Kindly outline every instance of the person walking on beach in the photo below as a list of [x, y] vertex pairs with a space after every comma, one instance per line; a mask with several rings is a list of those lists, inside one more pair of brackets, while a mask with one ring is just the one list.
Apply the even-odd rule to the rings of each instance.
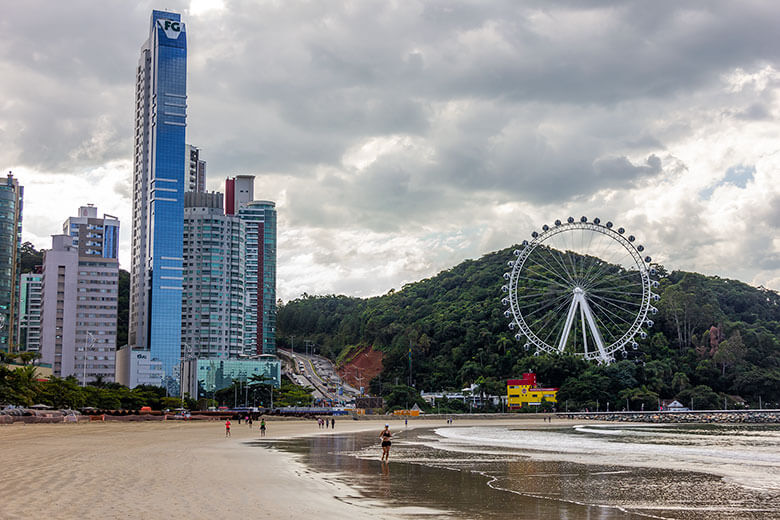
[[265, 418], [261, 419], [260, 427], [261, 437], [265, 437], [266, 431], [266, 424], [264, 419]]
[[392, 437], [392, 433], [389, 430], [389, 424], [386, 424], [384, 430], [380, 433], [381, 445], [383, 451], [381, 460], [384, 462], [389, 462], [389, 455], [391, 443], [390, 438]]
[[230, 419], [227, 419], [225, 423], [226, 433], [225, 437], [230, 437], [231, 435], [230, 429], [231, 425]]
[[331, 429], [335, 429], [335, 418], [331, 418]]
[[247, 418], [247, 423], [249, 427], [250, 431], [251, 430], [253, 422], [252, 418], [253, 417], [249, 416]]

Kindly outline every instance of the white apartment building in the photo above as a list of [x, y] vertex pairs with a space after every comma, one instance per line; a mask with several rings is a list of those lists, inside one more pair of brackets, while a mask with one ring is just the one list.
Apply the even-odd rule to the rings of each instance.
[[99, 377], [108, 382], [114, 381], [118, 300], [118, 248], [119, 220], [107, 214], [98, 219], [96, 207], [84, 206], [79, 209], [79, 215], [66, 220], [63, 226], [63, 234], [52, 236], [52, 249], [44, 251], [42, 282], [41, 337], [42, 362], [52, 364], [53, 374], [58, 377], [76, 376], [83, 385]]

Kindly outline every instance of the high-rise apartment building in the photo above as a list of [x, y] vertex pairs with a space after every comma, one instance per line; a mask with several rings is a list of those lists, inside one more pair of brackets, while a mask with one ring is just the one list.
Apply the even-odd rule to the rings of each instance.
[[205, 192], [206, 162], [200, 159], [200, 150], [196, 147], [188, 144], [185, 148], [185, 163], [186, 167], [185, 184], [185, 192]]
[[251, 201], [241, 205], [237, 212], [239, 216], [246, 224], [246, 300], [244, 353], [249, 355], [276, 354], [276, 344], [275, 340], [276, 328], [276, 214], [275, 203], [270, 201]]
[[187, 100], [186, 91], [186, 75], [187, 55], [185, 26], [178, 14], [156, 10], [152, 12], [149, 37], [142, 47], [136, 74], [134, 166], [133, 185], [133, 222], [131, 262], [129, 345], [149, 349], [152, 357], [161, 361], [171, 384], [181, 356], [181, 313], [183, 269], [182, 238], [186, 159], [185, 137]]
[[238, 216], [224, 214], [222, 193], [202, 193], [192, 192], [185, 194], [184, 223], [184, 288], [182, 300], [182, 343], [187, 352], [198, 358], [223, 358], [234, 357], [243, 353], [244, 343], [244, 333], [245, 224]]
[[63, 225], [63, 234], [71, 236], [73, 240], [73, 245], [78, 247], [80, 257], [112, 259], [111, 265], [115, 264], [118, 257], [119, 221], [117, 217], [105, 213], [101, 219], [97, 215], [97, 208], [91, 204], [79, 208], [77, 216], [68, 218]]
[[276, 324], [276, 213], [274, 201], [254, 201], [254, 175], [240, 175], [226, 180], [225, 214], [237, 214], [246, 224], [245, 330], [244, 339], [244, 355], [276, 354], [275, 330]]
[[[26, 273], [21, 275], [20, 285], [18, 327], [17, 337], [19, 350], [21, 351], [36, 352], [40, 351], [41, 313], [42, 272], [34, 272], [32, 273]], [[39, 271], [42, 266], [38, 266]]]
[[10, 172], [4, 182], [0, 181], [0, 351], [16, 351], [16, 321], [18, 313], [19, 269], [20, 257], [22, 222], [23, 188]]
[[226, 179], [225, 210], [226, 215], [233, 215], [238, 213], [240, 207], [254, 199], [254, 176], [250, 175], [238, 175], [237, 177]]
[[41, 339], [42, 362], [51, 364], [54, 375], [59, 377], [76, 376], [83, 384], [99, 377], [108, 382], [114, 381], [118, 304], [118, 250], [119, 220], [111, 215], [97, 216], [97, 208], [90, 205], [79, 208], [78, 216], [68, 218], [63, 225], [63, 234], [52, 236], [52, 249], [44, 251], [42, 278]]

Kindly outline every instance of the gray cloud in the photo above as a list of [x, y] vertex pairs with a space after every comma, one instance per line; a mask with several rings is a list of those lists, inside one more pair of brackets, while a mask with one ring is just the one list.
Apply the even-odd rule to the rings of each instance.
[[[702, 215], [715, 210], [697, 194], [718, 189], [729, 165], [754, 163], [757, 156], [770, 156], [776, 149], [733, 143], [733, 136], [768, 124], [756, 137], [776, 133], [777, 94], [780, 45], [780, 11], [772, 1], [615, 3], [606, 1], [534, 2], [498, 1], [487, 5], [447, 0], [340, 3], [225, 1], [225, 8], [192, 13], [186, 0], [173, 0], [167, 6], [182, 13], [188, 28], [188, 141], [202, 148], [212, 186], [221, 186], [224, 176], [252, 172], [265, 180], [263, 197], [281, 197], [280, 211], [292, 228], [321, 237], [311, 242], [318, 265], [334, 266], [357, 251], [332, 244], [344, 239], [338, 231], [364, 231], [399, 238], [398, 257], [425, 257], [414, 267], [377, 278], [388, 284], [465, 255], [476, 256], [513, 239], [513, 227], [495, 219], [498, 205], [521, 224], [593, 208], [641, 223], [670, 251], [669, 258], [689, 266], [705, 265], [699, 251], [718, 240]], [[154, 3], [75, 0], [67, 3], [38, 1], [6, 4], [0, 24], [0, 67], [5, 81], [0, 82], [0, 165], [35, 172], [79, 175], [86, 169], [131, 159], [134, 70]], [[434, 235], [455, 252], [446, 258], [413, 251]], [[127, 169], [111, 185], [112, 197], [129, 205]], [[685, 152], [712, 133], [722, 136], [711, 143], [712, 157]], [[668, 202], [661, 187], [692, 192], [686, 203]], [[680, 232], [679, 221], [701, 223], [701, 235]], [[641, 201], [654, 200], [645, 223], [636, 213]], [[734, 75], [757, 75], [736, 87], [729, 82]], [[756, 260], [755, 269], [774, 269], [772, 261]], [[356, 288], [361, 276], [341, 273]]]

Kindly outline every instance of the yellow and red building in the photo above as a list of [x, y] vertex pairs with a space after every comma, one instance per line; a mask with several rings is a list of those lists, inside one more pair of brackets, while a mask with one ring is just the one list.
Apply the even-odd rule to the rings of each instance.
[[539, 406], [543, 400], [553, 403], [557, 402], [556, 397], [558, 388], [543, 388], [537, 387], [536, 376], [534, 373], [524, 373], [522, 379], [511, 379], [507, 381], [507, 405], [510, 411], [520, 409], [523, 405], [534, 406]]

